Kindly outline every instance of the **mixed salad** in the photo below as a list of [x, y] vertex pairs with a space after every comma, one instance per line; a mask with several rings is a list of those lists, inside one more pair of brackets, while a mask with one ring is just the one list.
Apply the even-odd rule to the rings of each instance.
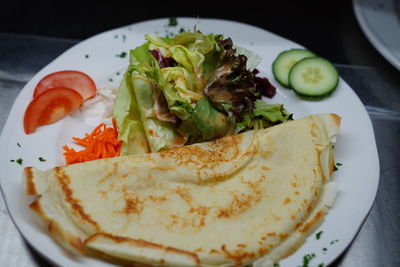
[[234, 46], [231, 39], [220, 35], [211, 34], [205, 35], [198, 31], [181, 33], [172, 38], [160, 37], [155, 34], [145, 35], [146, 43], [130, 51], [129, 66], [119, 87], [113, 109], [113, 116], [116, 120], [118, 139], [122, 141], [121, 154], [134, 154], [158, 151], [188, 144], [205, 141], [250, 130], [266, 128], [292, 119], [291, 114], [280, 104], [269, 104], [261, 100], [262, 96], [271, 97], [275, 94], [275, 87], [270, 84], [267, 78], [260, 78], [256, 67], [261, 60], [256, 54], [243, 48]]
[[[250, 130], [263, 129], [292, 119], [292, 115], [280, 104], [270, 104], [262, 100], [263, 96], [271, 98], [276, 94], [276, 88], [264, 77], [259, 77], [259, 72], [256, 68], [261, 61], [260, 57], [251, 51], [234, 45], [231, 39], [220, 35], [204, 34], [196, 30], [192, 32], [183, 32], [173, 37], [161, 37], [155, 34], [144, 35], [146, 42], [130, 51], [129, 64], [116, 93], [112, 90], [97, 90], [95, 83], [89, 76], [82, 72], [69, 70], [52, 73], [44, 77], [36, 86], [33, 97], [24, 114], [24, 129], [26, 134], [34, 133], [39, 126], [54, 123], [81, 107], [85, 122], [97, 127], [82, 138], [73, 137], [73, 140], [85, 149], [79, 151], [63, 146], [66, 163], [70, 164], [102, 158], [159, 151], [181, 146], [205, 141]], [[280, 73], [280, 77], [291, 76], [292, 71], [302, 61], [297, 51], [292, 51], [284, 57], [278, 57], [274, 74]], [[91, 123], [99, 116], [103, 118], [99, 125]], [[308, 64], [305, 70], [300, 69], [299, 73], [308, 72]], [[284, 62], [294, 63], [296, 60], [300, 62], [293, 66]], [[323, 80], [317, 82], [323, 85], [328, 84]], [[308, 81], [301, 81], [308, 87]]]

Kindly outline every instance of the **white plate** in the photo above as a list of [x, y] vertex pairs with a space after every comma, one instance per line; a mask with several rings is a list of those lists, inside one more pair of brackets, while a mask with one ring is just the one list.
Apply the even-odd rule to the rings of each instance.
[[383, 57], [399, 70], [400, 70], [400, 1], [392, 0], [353, 0], [354, 10], [358, 21], [364, 33], [375, 48], [380, 52]]
[[[73, 69], [85, 72], [93, 78], [99, 87], [116, 86], [118, 78], [117, 72], [122, 73], [127, 66], [128, 56], [122, 58], [115, 56], [144, 43], [144, 34], [156, 32], [163, 36], [166, 31], [178, 32], [179, 28], [192, 29], [195, 24], [204, 33], [221, 33], [232, 38], [235, 44], [253, 50], [263, 58], [259, 68], [262, 74], [266, 75], [278, 88], [277, 95], [273, 98], [273, 102], [284, 103], [286, 108], [298, 118], [316, 113], [336, 113], [342, 117], [342, 127], [335, 146], [336, 161], [344, 164], [332, 176], [339, 184], [339, 193], [334, 206], [318, 231], [324, 231], [318, 241], [314, 235], [310, 236], [305, 244], [293, 255], [281, 262], [280, 266], [297, 266], [302, 264], [303, 256], [313, 252], [317, 256], [312, 260], [313, 266], [320, 263], [329, 264], [350, 244], [367, 215], [373, 203], [377, 190], [379, 178], [379, 163], [372, 125], [369, 117], [362, 103], [350, 87], [342, 79], [333, 95], [325, 100], [312, 102], [301, 100], [290, 90], [280, 87], [272, 77], [271, 66], [273, 59], [283, 50], [301, 46], [264, 30], [252, 26], [230, 21], [207, 19], [178, 18], [178, 27], [166, 27], [169, 19], [162, 19], [143, 22], [102, 33], [80, 43], [68, 50], [34, 76], [21, 92], [14, 103], [0, 139], [0, 163], [1, 187], [10, 214], [15, 224], [29, 243], [41, 253], [54, 262], [64, 266], [86, 265], [99, 266], [104, 264], [97, 260], [84, 257], [74, 258], [65, 253], [63, 249], [53, 241], [27, 208], [29, 201], [24, 195], [24, 187], [21, 177], [23, 167], [9, 160], [20, 158], [24, 159], [23, 166], [34, 166], [44, 169], [64, 164], [61, 147], [65, 144], [70, 144], [71, 136], [81, 136], [90, 129], [82, 123], [79, 113], [68, 117], [52, 125], [40, 127], [35, 134], [25, 135], [23, 131], [23, 113], [31, 98], [35, 86], [40, 79], [47, 74], [55, 71]], [[39, 162], [38, 157], [46, 158], [47, 162]], [[340, 240], [331, 245], [332, 240]], [[109, 82], [110, 77], [115, 81]], [[328, 249], [325, 253], [322, 248]]]

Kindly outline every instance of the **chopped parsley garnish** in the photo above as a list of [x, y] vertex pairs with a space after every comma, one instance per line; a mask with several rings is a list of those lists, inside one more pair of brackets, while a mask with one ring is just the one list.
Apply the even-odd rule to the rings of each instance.
[[297, 267], [309, 267], [309, 264], [312, 259], [316, 257], [316, 254], [314, 253], [310, 253], [312, 254], [306, 254], [303, 258], [303, 265]]
[[275, 267], [280, 267], [279, 263], [276, 263], [272, 266]]
[[88, 59], [89, 57], [88, 53], [87, 55], [86, 53], [85, 58]]
[[317, 266], [319, 267], [323, 267], [324, 265], [324, 263], [321, 263]]
[[111, 78], [108, 79], [109, 82], [113, 82], [114, 80]]
[[116, 55], [116, 57], [125, 58], [127, 54], [126, 52], [121, 52], [121, 53]]
[[337, 239], [332, 241], [331, 240], [330, 245], [332, 245], [340, 240]]
[[20, 143], [17, 143], [17, 146], [20, 147], [21, 147]]
[[170, 17], [169, 20], [168, 26], [170, 27], [174, 27], [178, 25], [177, 18], [175, 17]]
[[21, 158], [19, 158], [15, 160], [13, 159], [9, 161], [11, 162], [15, 162], [19, 164], [20, 165], [24, 164], [23, 163], [23, 159]]
[[126, 35], [124, 34], [123, 33], [122, 37], [124, 44], [126, 40]]
[[37, 158], [40, 160], [38, 161], [44, 162], [47, 160], [42, 157]]
[[117, 77], [119, 74], [120, 76], [120, 72], [116, 72]]
[[114, 39], [117, 39], [118, 38], [118, 34], [117, 33], [114, 37]]
[[[165, 31], [165, 37], [169, 38], [173, 38], [177, 33], [169, 30], [172, 27], [176, 27], [178, 24], [177, 18], [175, 17], [170, 17], [169, 20], [168, 24], [166, 24], [163, 26]], [[186, 31], [183, 26], [178, 31], [178, 33], [184, 33]]]
[[316, 234], [315, 236], [317, 240], [319, 240], [323, 232], [324, 231], [320, 231], [317, 233]]
[[339, 169], [337, 167], [341, 166], [344, 164], [337, 162], [334, 166], [334, 171], [337, 171]]

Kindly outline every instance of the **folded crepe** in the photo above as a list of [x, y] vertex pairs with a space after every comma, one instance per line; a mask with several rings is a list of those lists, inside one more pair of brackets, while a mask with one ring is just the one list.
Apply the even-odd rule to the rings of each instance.
[[333, 203], [337, 189], [330, 179], [334, 167], [332, 140], [339, 130], [340, 118], [334, 114], [322, 114], [311, 116], [264, 129], [226, 137], [209, 142], [187, 146], [161, 152], [104, 159], [61, 167], [43, 171], [30, 166], [24, 169], [27, 194], [40, 196], [29, 206], [45, 223], [50, 234], [65, 248], [87, 254], [94, 251], [119, 259], [153, 265], [172, 266], [238, 266], [254, 263], [257, 267], [275, 263], [294, 252], [319, 225]]

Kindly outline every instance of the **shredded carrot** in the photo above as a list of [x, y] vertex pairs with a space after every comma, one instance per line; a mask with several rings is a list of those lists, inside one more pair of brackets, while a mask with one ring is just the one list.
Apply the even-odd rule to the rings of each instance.
[[118, 133], [115, 121], [113, 118], [113, 127], [108, 127], [103, 123], [99, 124], [90, 134], [86, 133], [84, 138], [79, 138], [75, 137], [71, 138], [78, 144], [84, 147], [84, 149], [80, 151], [74, 151], [76, 150], [67, 146], [63, 146], [65, 159], [67, 165], [71, 164], [84, 162], [98, 159], [114, 157], [120, 155], [121, 146], [122, 142], [118, 140]]

